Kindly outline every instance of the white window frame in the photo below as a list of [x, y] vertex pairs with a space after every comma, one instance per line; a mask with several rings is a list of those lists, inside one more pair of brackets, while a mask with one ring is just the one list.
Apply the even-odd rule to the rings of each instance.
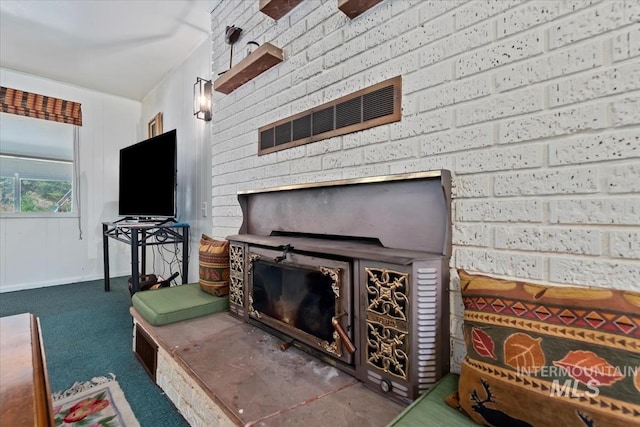
[[[26, 152], [20, 153], [17, 144], [9, 144], [5, 138], [9, 138], [10, 131], [3, 131], [0, 125], [0, 156], [7, 157], [33, 159], [37, 161], [50, 162], [68, 162], [72, 164], [71, 184], [72, 188], [71, 202], [72, 212], [0, 212], [0, 218], [79, 218], [78, 199], [77, 191], [79, 191], [77, 175], [78, 175], [78, 134], [77, 127], [73, 125], [28, 117], [17, 116], [6, 113], [0, 113], [0, 118], [3, 125], [7, 125], [8, 122], [12, 120], [12, 124], [19, 123], [19, 126], [27, 126], [33, 121], [34, 126], [45, 128], [49, 125], [54, 126], [68, 126], [70, 130], [69, 135], [71, 139], [69, 142], [72, 148], [72, 155], [70, 160], [68, 153], [62, 156], [68, 158], [58, 158], [51, 156], [38, 156]], [[67, 129], [62, 132], [66, 138]], [[16, 190], [20, 185], [15, 185]], [[0, 171], [4, 176], [4, 171]]]

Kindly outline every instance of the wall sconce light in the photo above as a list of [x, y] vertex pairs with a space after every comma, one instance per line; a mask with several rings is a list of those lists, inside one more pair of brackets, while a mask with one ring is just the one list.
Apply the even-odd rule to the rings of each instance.
[[209, 80], [205, 80], [197, 76], [197, 80], [194, 86], [194, 114], [197, 118], [205, 121], [209, 121], [212, 119], [211, 110], [211, 104], [212, 82]]

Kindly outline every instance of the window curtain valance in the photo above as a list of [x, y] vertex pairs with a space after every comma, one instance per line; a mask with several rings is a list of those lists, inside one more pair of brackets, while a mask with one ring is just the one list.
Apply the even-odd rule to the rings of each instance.
[[2, 112], [54, 121], [72, 124], [78, 126], [82, 126], [82, 119], [81, 104], [74, 102], [61, 99], [0, 86], [0, 107]]

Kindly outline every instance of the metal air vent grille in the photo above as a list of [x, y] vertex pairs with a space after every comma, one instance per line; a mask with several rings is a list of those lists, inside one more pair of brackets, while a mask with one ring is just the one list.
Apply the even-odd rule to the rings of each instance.
[[375, 118], [382, 117], [393, 113], [394, 109], [394, 91], [392, 86], [388, 86], [379, 90], [363, 95], [363, 121], [371, 120]]
[[310, 137], [311, 135], [311, 115], [308, 115], [292, 121], [293, 127], [293, 140], [297, 140]]
[[313, 135], [318, 135], [323, 133], [328, 132], [334, 129], [334, 106], [313, 113], [312, 118]]
[[275, 145], [279, 145], [287, 143], [291, 141], [291, 122], [277, 126], [275, 129]]
[[353, 99], [346, 101], [336, 105], [336, 129], [363, 122], [362, 111], [362, 97], [358, 97]]
[[325, 104], [259, 128], [259, 154], [264, 154], [337, 136], [362, 130], [381, 125], [399, 121], [401, 117], [401, 77], [398, 76]]
[[262, 150], [267, 149], [274, 146], [275, 144], [275, 128], [270, 128], [264, 130], [260, 132], [260, 149]]

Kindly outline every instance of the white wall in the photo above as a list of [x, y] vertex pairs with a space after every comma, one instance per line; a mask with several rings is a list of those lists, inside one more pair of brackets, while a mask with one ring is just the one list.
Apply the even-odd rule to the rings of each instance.
[[[189, 282], [198, 280], [198, 246], [201, 233], [211, 234], [211, 165], [210, 122], [198, 121], [193, 115], [193, 86], [197, 76], [210, 79], [210, 40], [206, 39], [187, 59], [140, 102], [113, 96], [5, 69], [0, 69], [0, 85], [44, 94], [82, 103], [83, 125], [80, 129], [81, 240], [78, 219], [42, 217], [16, 218], [0, 217], [0, 292], [63, 284], [103, 278], [102, 222], [118, 220], [118, 166], [120, 149], [147, 138], [147, 123], [159, 112], [163, 113], [163, 131], [178, 129], [178, 168], [177, 219], [191, 224]], [[147, 252], [147, 270], [167, 277], [178, 268], [163, 261], [172, 259], [173, 245], [155, 246]], [[130, 246], [110, 239], [110, 277], [130, 276]]]
[[[0, 292], [48, 286], [103, 278], [102, 222], [118, 219], [118, 154], [120, 149], [139, 140], [140, 102], [109, 95], [5, 69], [0, 69], [0, 85], [61, 98], [82, 103], [83, 125], [80, 129], [80, 221], [76, 218], [45, 218], [41, 217], [15, 218], [0, 217]], [[130, 252], [126, 244], [110, 241], [111, 277], [130, 275]]]
[[[190, 244], [189, 283], [198, 282], [198, 250], [201, 233], [211, 234], [212, 225], [210, 212], [211, 194], [211, 123], [196, 119], [193, 113], [193, 86], [198, 76], [210, 80], [210, 38], [195, 49], [181, 65], [174, 70], [142, 100], [142, 118], [139, 131], [146, 133], [148, 122], [159, 112], [163, 112], [163, 131], [177, 129], [178, 163], [177, 220], [190, 224]], [[171, 270], [158, 254], [159, 247], [154, 247], [155, 259], [148, 253], [149, 271], [166, 277], [177, 270], [176, 264]], [[173, 250], [172, 245], [162, 246], [166, 259], [171, 258], [167, 249]]]
[[[236, 191], [308, 182], [442, 169], [453, 171], [452, 339], [452, 367], [457, 370], [464, 352], [461, 328], [462, 307], [455, 268], [524, 280], [640, 290], [640, 48], [639, 1], [432, 1], [386, 0], [352, 21], [339, 11], [336, 1], [306, 0], [278, 22], [260, 13], [257, 0], [224, 2], [212, 13], [213, 76], [229, 67], [229, 48], [222, 35], [227, 24], [244, 28], [233, 63], [239, 62], [246, 41], [270, 42], [283, 49], [286, 60], [227, 95], [215, 93], [213, 128], [213, 233], [220, 236], [237, 233], [241, 220]], [[400, 122], [257, 157], [258, 127], [332, 100], [397, 75], [403, 76], [402, 118]]]

